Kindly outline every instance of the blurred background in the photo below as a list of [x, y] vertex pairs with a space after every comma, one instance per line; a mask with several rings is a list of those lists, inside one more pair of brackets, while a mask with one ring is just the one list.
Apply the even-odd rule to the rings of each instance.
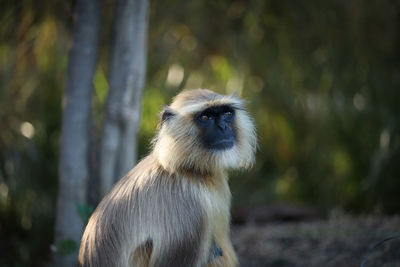
[[[400, 214], [400, 2], [394, 0], [310, 1], [222, 0], [216, 1], [150, 0], [150, 15], [148, 39], [148, 62], [146, 84], [143, 100], [139, 142], [139, 159], [149, 151], [149, 142], [154, 135], [161, 106], [170, 102], [171, 98], [184, 88], [208, 88], [224, 94], [236, 92], [248, 101], [248, 109], [255, 118], [259, 140], [256, 166], [249, 172], [232, 173], [231, 184], [234, 216], [252, 208], [279, 205], [302, 207], [324, 219], [335, 209], [358, 217], [373, 213], [384, 216]], [[2, 0], [0, 6], [0, 266], [39, 266], [48, 260], [53, 239], [57, 191], [59, 145], [61, 118], [61, 99], [64, 87], [72, 30], [74, 1], [14, 0]], [[113, 17], [114, 0], [104, 0], [102, 7], [101, 38], [99, 62], [94, 79], [93, 112], [93, 132], [100, 132], [103, 109], [108, 87], [109, 50]]]

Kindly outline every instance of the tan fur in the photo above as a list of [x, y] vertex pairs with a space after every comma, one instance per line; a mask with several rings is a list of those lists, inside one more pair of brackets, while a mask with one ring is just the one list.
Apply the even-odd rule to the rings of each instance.
[[[249, 167], [253, 163], [256, 141], [254, 126], [243, 106], [243, 101], [235, 96], [223, 96], [208, 90], [198, 89], [183, 92], [174, 98], [173, 103], [167, 108], [175, 114], [162, 124], [158, 133], [153, 141], [153, 151], [123, 178], [116, 185], [101, 202], [91, 217], [82, 238], [79, 259], [80, 266], [114, 266], [123, 267], [134, 266], [141, 267], [220, 266], [230, 267], [238, 264], [229, 236], [230, 206], [231, 197], [228, 182], [228, 177], [225, 170], [229, 168]], [[235, 108], [235, 121], [233, 126], [237, 137], [237, 143], [233, 148], [222, 151], [211, 151], [202, 147], [198, 142], [199, 130], [193, 122], [194, 114], [210, 106], [227, 104]], [[209, 262], [210, 253], [213, 240], [222, 249], [223, 255]]]

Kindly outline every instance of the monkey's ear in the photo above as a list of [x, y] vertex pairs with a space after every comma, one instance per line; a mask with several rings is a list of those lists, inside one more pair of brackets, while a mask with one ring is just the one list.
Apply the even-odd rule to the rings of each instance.
[[169, 107], [168, 106], [164, 106], [162, 112], [161, 110], [160, 116], [161, 120], [160, 123], [159, 127], [160, 126], [165, 122], [171, 118], [175, 115], [174, 111]]

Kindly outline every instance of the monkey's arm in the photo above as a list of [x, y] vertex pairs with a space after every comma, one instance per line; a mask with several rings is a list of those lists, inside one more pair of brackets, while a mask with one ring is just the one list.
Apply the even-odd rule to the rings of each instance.
[[[159, 258], [157, 262], [154, 266], [184, 266], [179, 264], [184, 264], [184, 259], [189, 260], [187, 263], [190, 264], [194, 264], [188, 266], [197, 266], [196, 263], [199, 260], [195, 260], [196, 256], [199, 253], [195, 251], [188, 251], [187, 248], [181, 248], [179, 251], [175, 250], [166, 250], [164, 256]], [[220, 257], [223, 256], [223, 252], [221, 248], [213, 240], [213, 243], [210, 249], [210, 252], [207, 263], [211, 263], [216, 260]], [[189, 263], [190, 259], [191, 257], [193, 260], [193, 262]]]
[[[152, 216], [145, 221], [155, 223], [151, 226], [152, 230], [149, 234], [153, 242], [153, 248], [150, 261], [150, 266], [155, 267], [167, 267], [188, 266], [199, 267], [208, 260], [209, 250], [204, 249], [205, 239], [204, 241], [206, 217], [198, 199], [192, 192], [181, 187], [180, 183], [169, 183], [171, 180], [160, 180], [155, 181], [154, 187], [149, 190], [146, 199], [148, 200], [152, 197], [154, 200], [156, 194], [158, 203], [162, 203], [162, 208], [158, 209], [156, 214], [152, 212]], [[164, 192], [151, 192], [151, 190], [161, 188], [163, 185]]]
[[204, 254], [202, 250], [203, 244], [201, 228], [199, 225], [185, 224], [173, 229], [169, 229], [160, 235], [159, 237], [153, 238], [153, 249], [150, 262], [150, 266], [155, 267], [168, 267], [187, 266], [200, 267], [204, 259]]

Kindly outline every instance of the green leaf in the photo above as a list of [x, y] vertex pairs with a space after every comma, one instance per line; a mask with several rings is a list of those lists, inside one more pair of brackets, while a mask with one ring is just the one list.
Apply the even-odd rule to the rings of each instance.
[[55, 244], [55, 249], [56, 253], [64, 256], [72, 254], [77, 251], [78, 247], [78, 246], [77, 242], [71, 239], [65, 239], [60, 241]]
[[84, 223], [87, 224], [88, 220], [92, 213], [93, 213], [94, 209], [91, 205], [87, 204], [77, 204], [76, 209], [77, 207], [77, 211], [81, 218]]

